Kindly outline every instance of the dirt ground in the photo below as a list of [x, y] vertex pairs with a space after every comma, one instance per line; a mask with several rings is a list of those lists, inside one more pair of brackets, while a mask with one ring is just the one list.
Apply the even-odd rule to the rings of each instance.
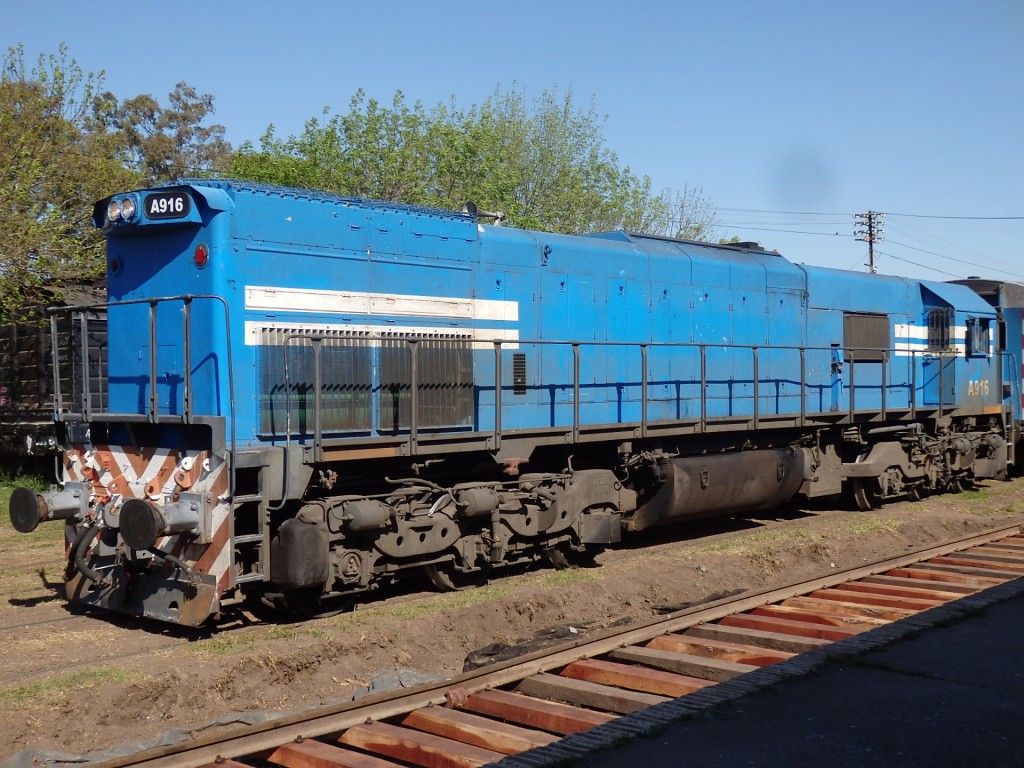
[[718, 593], [780, 586], [1000, 526], [1024, 522], [1024, 478], [1008, 482], [990, 482], [964, 493], [890, 504], [869, 513], [833, 508], [787, 508], [751, 517], [680, 526], [632, 539], [598, 557], [599, 567], [558, 571], [546, 566], [494, 578], [487, 586], [464, 592], [436, 594], [417, 582], [404, 590], [335, 618], [303, 621], [242, 614], [209, 630], [189, 631], [100, 612], [81, 614], [69, 611], [60, 594], [62, 539], [57, 525], [43, 526], [28, 537], [14, 533], [5, 515], [9, 491], [0, 491], [3, 512], [0, 529], [0, 760], [27, 748], [80, 754], [140, 740], [149, 740], [172, 728], [190, 729], [231, 713], [282, 712], [346, 700], [383, 670], [410, 669], [442, 677], [459, 673], [469, 652], [495, 642], [511, 643], [548, 632], [592, 632], [614, 623], [647, 619], [661, 607], [702, 600]]

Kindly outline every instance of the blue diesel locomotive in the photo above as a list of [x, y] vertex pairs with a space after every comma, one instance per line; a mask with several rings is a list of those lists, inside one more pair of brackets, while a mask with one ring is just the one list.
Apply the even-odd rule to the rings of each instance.
[[251, 595], [317, 616], [409, 574], [423, 572], [442, 590], [479, 583], [497, 566], [546, 558], [560, 568], [587, 559], [628, 532], [685, 519], [766, 508], [789, 499], [849, 494], [866, 510], [887, 499], [963, 487], [977, 478], [1002, 477], [1012, 463], [1020, 403], [1019, 350], [1008, 351], [1002, 311], [967, 286], [800, 266], [753, 244], [715, 245], [621, 232], [567, 236], [481, 224], [473, 215], [234, 181], [186, 180], [174, 185], [114, 195], [96, 205], [93, 219], [107, 236], [108, 302], [72, 310], [74, 318], [104, 308], [109, 326], [105, 371], [81, 369], [70, 391], [55, 374], [55, 416], [63, 449], [63, 483], [46, 494], [16, 489], [9, 506], [14, 527], [29, 532], [42, 520], [63, 520], [68, 540], [67, 594], [72, 601], [194, 626]]

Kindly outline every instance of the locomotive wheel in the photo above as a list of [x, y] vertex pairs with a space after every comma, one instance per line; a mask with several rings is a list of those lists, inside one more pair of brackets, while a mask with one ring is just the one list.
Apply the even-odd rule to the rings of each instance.
[[354, 595], [326, 596], [318, 589], [304, 589], [285, 592], [283, 597], [286, 607], [294, 613], [305, 618], [327, 618], [349, 611], [353, 608], [356, 599]]
[[434, 587], [440, 591], [445, 592], [465, 590], [481, 586], [489, 579], [491, 568], [488, 563], [479, 570], [467, 573], [455, 569], [452, 562], [423, 565], [424, 572]]
[[871, 480], [859, 479], [854, 479], [852, 482], [852, 490], [855, 503], [860, 511], [869, 511], [878, 508], [881, 504], [881, 495], [878, 490], [874, 487], [875, 483]]
[[543, 553], [556, 570], [563, 570], [575, 567], [593, 567], [597, 555], [604, 551], [604, 547], [588, 547], [581, 551], [572, 548], [564, 544], [546, 548]]

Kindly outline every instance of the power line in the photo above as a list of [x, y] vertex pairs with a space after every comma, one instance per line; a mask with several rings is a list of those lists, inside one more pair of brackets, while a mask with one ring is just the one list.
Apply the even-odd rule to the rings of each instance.
[[938, 247], [951, 248], [972, 259], [972, 263], [980, 267], [986, 266], [985, 263], [993, 265], [995, 269], [1012, 268], [1019, 266], [1018, 264], [1002, 261], [980, 252], [957, 244], [944, 238], [940, 237], [930, 230], [925, 230], [905, 222], [890, 223], [890, 226], [903, 236], [910, 239], [923, 246], [931, 246], [933, 241]]
[[[898, 242], [890, 239], [888, 242], [912, 250], [956, 262], [974, 268], [985, 265], [980, 265], [975, 261], [969, 261], [957, 258], [925, 249]], [[996, 267], [986, 267], [986, 268], [1023, 278], [1024, 274], [1010, 270]]]
[[821, 216], [848, 216], [849, 212], [834, 212], [830, 213], [820, 212], [794, 211], [778, 211], [758, 209], [732, 208], [720, 207], [716, 210], [730, 212], [757, 213], [792, 215]]
[[798, 230], [742, 226], [726, 223], [721, 223], [716, 225], [723, 228], [737, 227], [746, 230], [801, 234], [822, 236], [835, 237], [852, 238], [853, 234], [845, 234], [838, 232], [829, 233], [827, 232], [814, 232]]
[[1024, 220], [1024, 216], [945, 216], [935, 215], [913, 214], [885, 212], [887, 216], [918, 218], [949, 220], [965, 220], [988, 221], [1019, 220]]
[[961, 277], [960, 274], [953, 273], [938, 269], [931, 265], [926, 265], [879, 250], [877, 254], [899, 261], [946, 275], [953, 277]]
[[[899, 213], [885, 211], [885, 214], [891, 216], [948, 220], [971, 220], [988, 221], [1011, 220], [1024, 220], [1024, 216], [954, 216], [921, 214]], [[735, 212], [811, 216], [848, 216], [849, 212], [823, 212], [801, 211], [786, 211], [774, 210], [719, 207], [717, 210], [725, 212]]]

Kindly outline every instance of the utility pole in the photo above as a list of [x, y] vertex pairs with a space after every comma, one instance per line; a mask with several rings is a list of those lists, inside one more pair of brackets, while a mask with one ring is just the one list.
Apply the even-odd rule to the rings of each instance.
[[874, 261], [874, 244], [883, 240], [884, 213], [869, 211], [867, 213], [854, 215], [855, 228], [854, 233], [857, 240], [868, 243], [869, 255], [869, 261], [867, 265], [872, 274], [877, 273], [877, 268]]

